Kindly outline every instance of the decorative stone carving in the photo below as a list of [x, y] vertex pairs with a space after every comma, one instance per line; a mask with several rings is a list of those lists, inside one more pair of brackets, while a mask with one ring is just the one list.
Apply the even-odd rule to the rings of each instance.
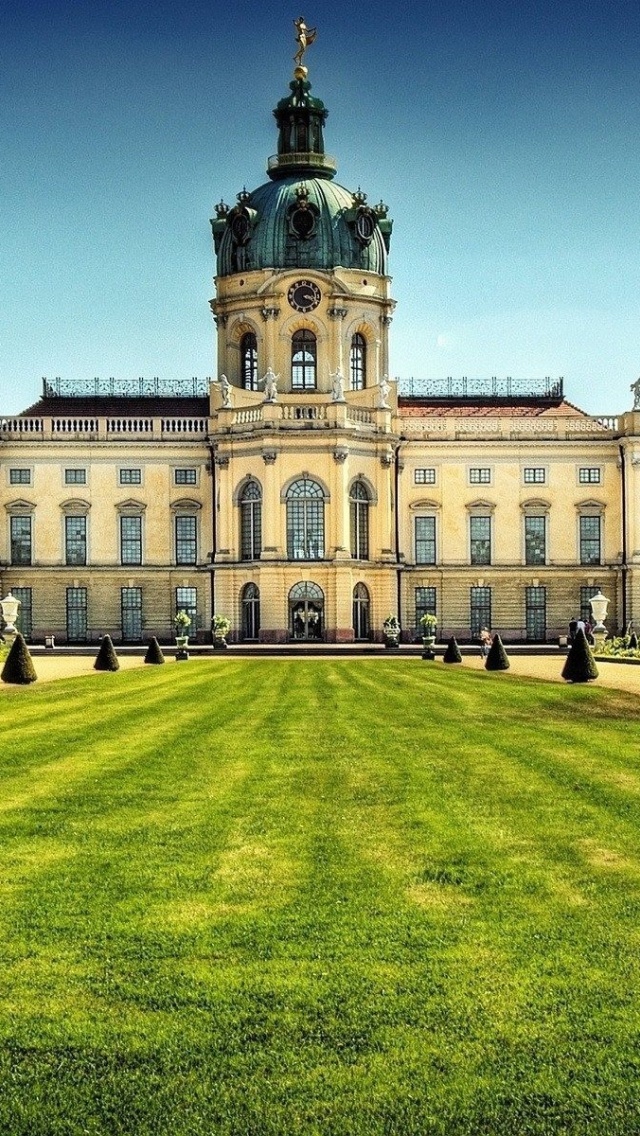
[[335, 320], [341, 320], [345, 319], [348, 313], [347, 308], [335, 306], [328, 309], [327, 313], [330, 319]]
[[226, 375], [222, 374], [219, 380], [215, 380], [214, 385], [219, 386], [222, 398], [222, 408], [227, 409], [232, 407], [231, 394], [232, 389]]
[[391, 388], [387, 375], [384, 375], [381, 380], [379, 385], [378, 400], [378, 408], [383, 409], [390, 409], [388, 401], [388, 398]]
[[261, 314], [264, 321], [266, 322], [271, 319], [272, 320], [276, 320], [280, 314], [280, 308], [273, 306], [266, 306], [261, 309]]
[[280, 376], [275, 374], [270, 366], [264, 377], [260, 380], [258, 385], [264, 385], [265, 389], [265, 401], [271, 403], [277, 402], [277, 384]]
[[329, 375], [332, 380], [332, 401], [343, 403], [345, 402], [345, 379], [340, 370], [339, 369], [334, 373]]
[[270, 465], [274, 464], [276, 460], [277, 454], [275, 450], [265, 450], [262, 455], [265, 465]]
[[348, 448], [340, 447], [335, 450], [333, 455], [335, 461], [339, 464], [343, 464], [346, 460], [348, 456]]
[[216, 454], [214, 459], [217, 466], [221, 468], [228, 468], [230, 463], [230, 459], [228, 455], [222, 454]]

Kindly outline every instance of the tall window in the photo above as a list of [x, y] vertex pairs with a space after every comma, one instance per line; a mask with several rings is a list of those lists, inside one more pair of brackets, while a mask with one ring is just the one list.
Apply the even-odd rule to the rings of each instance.
[[525, 564], [530, 565], [544, 565], [546, 561], [546, 519], [544, 515], [540, 516], [526, 515], [524, 519], [525, 529]]
[[83, 587], [72, 587], [66, 589], [66, 628], [67, 642], [84, 642], [87, 638], [87, 589]]
[[197, 517], [189, 515], [178, 515], [175, 519], [176, 563], [182, 565], [192, 565], [197, 563]]
[[175, 594], [175, 611], [185, 611], [192, 621], [188, 629], [189, 635], [195, 635], [197, 628], [198, 617], [197, 616], [197, 589], [194, 587], [177, 587]]
[[353, 593], [353, 622], [354, 636], [356, 640], [368, 640], [370, 637], [371, 626], [370, 615], [370, 599], [368, 590], [363, 583], [358, 583], [355, 587]]
[[15, 515], [10, 517], [10, 556], [12, 565], [32, 565], [32, 519], [30, 515]]
[[121, 564], [126, 565], [140, 565], [142, 561], [142, 516], [130, 516], [122, 515], [120, 519], [120, 538]]
[[597, 515], [584, 515], [579, 517], [580, 564], [593, 564], [598, 566], [601, 562], [601, 517]]
[[33, 624], [32, 617], [32, 589], [27, 587], [15, 587], [11, 589], [15, 599], [20, 601], [20, 606], [16, 626], [26, 640], [30, 641], [32, 637]]
[[87, 565], [87, 518], [83, 516], [65, 516], [65, 561], [67, 565], [76, 566]]
[[361, 390], [365, 388], [366, 384], [366, 340], [362, 334], [358, 333], [352, 336], [350, 352], [350, 385], [352, 390]]
[[357, 481], [351, 486], [350, 497], [351, 544], [351, 554], [354, 559], [369, 559], [369, 506], [370, 498], [366, 485], [361, 481]]
[[292, 390], [312, 390], [316, 388], [317, 353], [317, 344], [315, 335], [307, 329], [300, 329], [293, 334], [292, 341]]
[[244, 640], [258, 640], [260, 628], [260, 595], [258, 587], [253, 583], [249, 583], [244, 588], [242, 594], [242, 635]]
[[121, 592], [121, 607], [122, 637], [125, 642], [138, 642], [142, 640], [142, 589], [138, 587], [122, 587]]
[[489, 565], [491, 561], [491, 517], [471, 515], [470, 520], [470, 564], [475, 565]]
[[242, 384], [245, 389], [252, 390], [258, 390], [258, 368], [257, 345], [256, 334], [249, 332], [244, 334], [241, 340], [240, 349], [241, 368]]
[[525, 595], [526, 605], [525, 613], [526, 619], [526, 638], [531, 641], [543, 642], [546, 637], [546, 587], [526, 587]]
[[415, 626], [417, 634], [421, 634], [421, 627], [420, 620], [426, 614], [437, 615], [436, 606], [436, 587], [430, 587], [420, 586], [415, 589]]
[[289, 559], [321, 559], [324, 555], [324, 494], [320, 484], [308, 478], [301, 478], [292, 484], [287, 491], [287, 547]]
[[490, 629], [492, 624], [491, 609], [491, 587], [477, 586], [470, 589], [470, 624], [472, 636], [477, 637], [483, 627]]
[[262, 496], [260, 487], [256, 481], [250, 481], [243, 488], [240, 499], [241, 535], [241, 560], [251, 560], [258, 559], [261, 554], [261, 528]]
[[415, 520], [415, 558], [417, 564], [428, 564], [432, 565], [436, 563], [436, 519], [432, 516], [417, 516]]

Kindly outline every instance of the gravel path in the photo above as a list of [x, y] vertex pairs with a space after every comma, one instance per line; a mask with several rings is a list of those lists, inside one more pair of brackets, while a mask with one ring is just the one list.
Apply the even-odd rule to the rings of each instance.
[[[34, 661], [39, 683], [64, 678], [90, 674], [100, 679], [101, 673], [93, 669], [94, 656], [77, 656], [37, 656]], [[558, 652], [558, 656], [515, 656], [510, 659], [511, 665], [508, 675], [519, 675], [551, 681], [562, 681], [561, 673], [565, 657]], [[600, 663], [598, 684], [632, 692], [640, 695], [640, 665]], [[130, 669], [144, 665], [142, 656], [119, 656], [121, 669]], [[466, 668], [481, 669], [485, 665], [479, 656], [465, 656], [462, 666]], [[432, 664], [423, 663], [416, 659], [423, 666], [442, 666], [439, 660]], [[167, 658], [167, 665], [175, 665], [174, 658]], [[207, 661], [218, 664], [221, 660], [208, 658]], [[0, 689], [10, 689], [4, 684], [0, 683]], [[33, 687], [21, 687], [24, 691]]]

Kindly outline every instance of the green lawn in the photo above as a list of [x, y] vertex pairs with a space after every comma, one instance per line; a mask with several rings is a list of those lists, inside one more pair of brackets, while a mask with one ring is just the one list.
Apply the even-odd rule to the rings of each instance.
[[4, 734], [0, 748], [0, 1131], [3, 1136], [94, 1134], [149, 1136], [359, 1136], [637, 1134], [640, 1130], [640, 699], [595, 687], [569, 687], [409, 660], [232, 660], [225, 657], [1, 691]]

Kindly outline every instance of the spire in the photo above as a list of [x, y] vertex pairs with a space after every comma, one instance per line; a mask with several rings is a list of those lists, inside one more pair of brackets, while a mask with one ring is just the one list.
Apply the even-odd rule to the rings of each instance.
[[296, 175], [333, 178], [337, 168], [334, 158], [325, 154], [323, 131], [328, 112], [323, 102], [310, 94], [311, 85], [307, 78], [309, 70], [301, 63], [305, 52], [317, 35], [316, 29], [307, 28], [302, 17], [294, 22], [296, 29], [296, 41], [299, 46], [293, 60], [296, 64], [293, 81], [289, 85], [291, 94], [280, 101], [273, 112], [279, 128], [277, 154], [269, 159], [267, 170], [269, 177], [275, 180]]

